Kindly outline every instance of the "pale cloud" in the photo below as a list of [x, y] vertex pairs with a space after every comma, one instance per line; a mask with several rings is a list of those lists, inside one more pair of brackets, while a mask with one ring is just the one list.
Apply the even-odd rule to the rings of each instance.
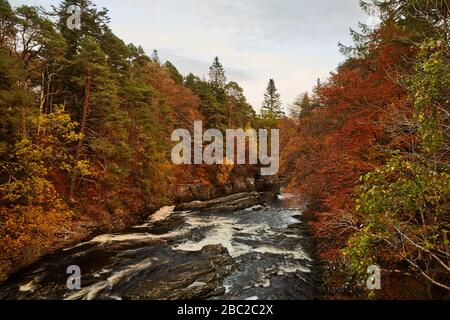
[[[143, 46], [149, 54], [154, 48], [159, 51], [162, 60], [169, 60], [176, 65], [183, 74], [191, 72], [200, 76], [207, 76], [209, 66], [214, 56], [219, 56], [226, 70], [229, 80], [237, 81], [243, 87], [250, 102], [257, 110], [262, 101], [264, 91], [269, 78], [274, 78], [282, 96], [285, 106], [292, 102], [298, 94], [312, 88], [318, 77], [324, 79], [343, 59], [337, 48], [338, 41], [350, 43], [349, 28], [356, 26], [359, 21], [365, 22], [367, 18], [360, 9], [357, 0], [167, 0], [127, 0], [94, 0], [98, 7], [107, 7], [110, 11], [112, 29], [120, 37], [128, 42]], [[49, 0], [30, 0], [26, 4], [39, 4], [47, 7], [58, 2]], [[16, 6], [25, 2], [20, 0], [15, 0], [11, 3]]]

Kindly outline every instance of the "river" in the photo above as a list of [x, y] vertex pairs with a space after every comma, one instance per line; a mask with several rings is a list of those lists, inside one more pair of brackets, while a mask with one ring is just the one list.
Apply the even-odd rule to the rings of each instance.
[[[55, 254], [47, 256], [29, 267], [17, 273], [0, 286], [0, 299], [175, 299], [275, 300], [280, 299], [311, 299], [315, 297], [314, 282], [314, 262], [310, 255], [312, 246], [302, 221], [302, 209], [287, 206], [288, 195], [281, 195], [277, 201], [233, 212], [225, 212], [214, 210], [172, 212], [174, 207], [165, 207], [151, 217], [147, 223], [133, 227], [121, 233], [100, 235], [89, 241], [81, 243]], [[79, 266], [81, 273], [81, 290], [71, 290], [67, 289], [67, 268], [72, 265]]]

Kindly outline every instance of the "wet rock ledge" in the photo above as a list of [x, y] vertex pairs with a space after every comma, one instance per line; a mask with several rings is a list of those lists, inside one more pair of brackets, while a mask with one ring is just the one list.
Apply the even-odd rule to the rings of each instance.
[[[224, 278], [233, 270], [233, 260], [228, 253], [228, 251], [220, 245], [211, 245], [205, 247], [198, 252], [193, 252], [188, 254], [177, 263], [171, 264], [170, 267], [162, 267], [158, 281], [142, 281], [138, 284], [127, 289], [123, 294], [123, 299], [128, 300], [176, 300], [207, 299], [225, 293], [225, 289], [222, 284]], [[151, 268], [148, 272], [155, 272]]]
[[240, 210], [254, 206], [262, 205], [265, 203], [258, 192], [251, 192], [249, 193], [241, 193], [219, 198], [213, 200], [205, 201], [196, 201], [188, 203], [183, 204], [179, 204], [175, 209], [177, 211], [191, 211], [193, 210], [202, 211], [206, 210], [211, 211], [236, 211]]

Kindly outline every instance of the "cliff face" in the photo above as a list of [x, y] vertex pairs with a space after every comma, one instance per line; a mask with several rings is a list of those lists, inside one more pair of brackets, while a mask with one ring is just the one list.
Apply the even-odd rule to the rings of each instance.
[[102, 215], [101, 218], [96, 218], [92, 215], [83, 215], [76, 219], [67, 225], [62, 225], [56, 235], [47, 235], [39, 234], [35, 236], [43, 239], [38, 246], [28, 246], [23, 250], [19, 256], [11, 257], [0, 256], [0, 281], [4, 281], [13, 273], [31, 264], [36, 261], [41, 257], [45, 255], [54, 253], [78, 242], [87, 240], [101, 233], [108, 233], [119, 232], [129, 227], [140, 223], [164, 205], [182, 204], [194, 201], [207, 201], [220, 197], [227, 196], [239, 193], [259, 191], [269, 191], [276, 188], [276, 179], [272, 178], [237, 178], [222, 185], [187, 184], [179, 187], [169, 198], [168, 202], [152, 206], [141, 212], [127, 212], [116, 214]]

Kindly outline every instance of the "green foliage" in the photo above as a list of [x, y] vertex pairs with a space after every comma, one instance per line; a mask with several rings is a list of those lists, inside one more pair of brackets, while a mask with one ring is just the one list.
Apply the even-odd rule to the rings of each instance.
[[227, 124], [226, 119], [226, 110], [225, 101], [226, 97], [224, 89], [215, 85], [216, 84], [204, 81], [191, 74], [186, 77], [186, 86], [192, 90], [201, 100], [201, 110], [211, 128], [226, 129]]
[[151, 58], [151, 61], [156, 64], [159, 65], [161, 64], [161, 62], [159, 58], [159, 54], [157, 50], [155, 50], [157, 49], [153, 50]]
[[444, 120], [449, 109], [450, 101], [449, 78], [450, 80], [450, 58], [449, 45], [441, 40], [430, 39], [419, 45], [419, 61], [416, 66], [416, 72], [414, 76], [411, 80], [411, 89], [414, 94], [414, 104], [416, 111], [416, 120], [419, 126], [419, 133], [424, 153], [431, 155], [441, 152], [445, 145], [449, 143], [448, 129], [445, 125]]
[[273, 79], [270, 79], [264, 96], [264, 102], [262, 106], [261, 113], [261, 121], [263, 125], [269, 128], [276, 126], [281, 119], [284, 114], [282, 107], [282, 103], [277, 89], [275, 83]]
[[[0, 187], [3, 199], [13, 203], [17, 201], [28, 203], [39, 203], [40, 195], [45, 198], [45, 192], [42, 190], [52, 184], [47, 179], [49, 174], [53, 171], [64, 171], [67, 173], [72, 173], [72, 158], [69, 152], [71, 145], [82, 137], [76, 131], [77, 123], [71, 121], [70, 117], [62, 108], [58, 108], [54, 113], [31, 117], [27, 119], [30, 124], [30, 128], [27, 133], [18, 140], [9, 156], [3, 163], [3, 167], [6, 179]], [[82, 167], [86, 168], [86, 163], [80, 163]], [[40, 131], [36, 132], [39, 125]]]
[[182, 84], [184, 79], [177, 69], [170, 61], [166, 61], [165, 66], [165, 67], [171, 76], [172, 79], [178, 84]]
[[131, 54], [130, 48], [119, 38], [111, 31], [107, 30], [102, 37], [101, 46], [102, 51], [106, 54], [107, 58], [107, 63], [112, 72], [116, 74], [118, 80], [123, 81], [127, 74], [129, 70], [130, 66], [128, 59]]
[[243, 90], [237, 82], [231, 81], [225, 86], [225, 90], [227, 95], [227, 105], [226, 116], [228, 120], [228, 127], [231, 128], [234, 126], [240, 128], [244, 128], [253, 121], [256, 115], [251, 105], [248, 103]]
[[[79, 42], [85, 37], [91, 37], [102, 46], [108, 44], [109, 37], [105, 36], [110, 30], [107, 24], [109, 23], [109, 17], [107, 16], [108, 10], [105, 8], [97, 9], [90, 0], [63, 0], [58, 7], [53, 7], [54, 11], [58, 18], [57, 24], [57, 28], [68, 44], [68, 48], [65, 56], [70, 60], [74, 54], [75, 55], [79, 46]], [[67, 12], [67, 8], [72, 5], [79, 6], [81, 10], [81, 29], [74, 29], [72, 30], [67, 27], [67, 20], [71, 14]]]
[[210, 82], [213, 86], [221, 88], [224, 88], [226, 84], [226, 80], [225, 71], [221, 63], [220, 62], [218, 57], [215, 57], [213, 62], [211, 66], [210, 65], [209, 74]]
[[349, 262], [352, 270], [363, 274], [368, 266], [375, 261], [374, 251], [377, 246], [381, 248], [387, 244], [393, 246], [392, 259], [413, 259], [417, 262], [424, 253], [414, 247], [413, 243], [408, 243], [408, 237], [419, 246], [432, 250], [438, 249], [445, 250], [446, 242], [445, 237], [450, 227], [448, 217], [448, 201], [450, 197], [450, 181], [449, 166], [445, 171], [439, 172], [427, 163], [414, 162], [408, 161], [397, 155], [389, 161], [387, 165], [372, 172], [363, 177], [363, 183], [359, 190], [356, 209], [363, 219], [365, 227], [357, 233], [353, 235], [345, 252], [350, 258]]
[[367, 268], [372, 265], [376, 262], [376, 258], [373, 247], [376, 240], [369, 234], [370, 230], [369, 228], [364, 228], [359, 232], [352, 235], [348, 241], [347, 247], [343, 250], [343, 254], [348, 258], [346, 262], [349, 269], [352, 273], [357, 275], [364, 279], [367, 274]]
[[[8, 158], [0, 162], [2, 179], [0, 186], [0, 231], [1, 249], [13, 254], [22, 248], [22, 246], [34, 241], [35, 235], [47, 234], [55, 229], [59, 223], [66, 221], [73, 214], [67, 206], [51, 180], [49, 175], [59, 172], [68, 175], [73, 171], [73, 160], [69, 152], [71, 144], [79, 140], [81, 136], [75, 132], [77, 124], [71, 121], [70, 117], [62, 108], [58, 108], [53, 114], [29, 117], [26, 122], [30, 123], [30, 128], [26, 135], [22, 136], [12, 149]], [[89, 173], [89, 168], [86, 162], [79, 162], [85, 175]], [[36, 132], [39, 125], [40, 131]]]
[[0, 48], [0, 141], [5, 143], [12, 144], [16, 135], [25, 130], [21, 117], [26, 114], [30, 113], [29, 107], [25, 107], [33, 102], [33, 95], [25, 88], [21, 84], [26, 74], [21, 64], [21, 62], [11, 56], [5, 48]]
[[17, 18], [11, 6], [7, 0], [0, 0], [0, 46], [4, 46], [12, 43], [15, 35], [15, 30], [14, 28], [17, 21]]
[[358, 191], [356, 210], [364, 227], [351, 237], [344, 252], [348, 257], [347, 262], [352, 271], [362, 275], [366, 267], [375, 261], [386, 263], [406, 262], [413, 271], [440, 287], [449, 289], [448, 276], [449, 246], [448, 235], [450, 228], [449, 206], [450, 202], [450, 167], [447, 160], [448, 137], [445, 133], [448, 127], [448, 109], [449, 105], [448, 84], [450, 65], [448, 57], [448, 44], [434, 40], [427, 40], [419, 46], [420, 51], [418, 55], [414, 76], [409, 80], [415, 108], [415, 121], [418, 128], [418, 137], [422, 148], [417, 153], [404, 155], [399, 152], [389, 160], [387, 164], [369, 173], [362, 178], [362, 184]]

